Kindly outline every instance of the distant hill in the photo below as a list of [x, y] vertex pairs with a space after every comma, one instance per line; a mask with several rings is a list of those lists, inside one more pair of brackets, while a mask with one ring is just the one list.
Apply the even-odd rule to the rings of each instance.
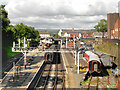
[[35, 29], [38, 30], [40, 32], [45, 32], [54, 33], [58, 33], [59, 29]]
[[[57, 32], [61, 29], [35, 29], [38, 30], [40, 32], [44, 32], [55, 33], [59, 33]], [[87, 30], [96, 31], [96, 29], [95, 29], [89, 29]], [[67, 30], [72, 30], [70, 29], [64, 29]], [[77, 29], [76, 28], [76, 30], [77, 30]], [[79, 29], [78, 28], [78, 30], [79, 30]], [[82, 29], [81, 28], [81, 30], [82, 30]], [[84, 29], [83, 28], [83, 30], [84, 30]]]

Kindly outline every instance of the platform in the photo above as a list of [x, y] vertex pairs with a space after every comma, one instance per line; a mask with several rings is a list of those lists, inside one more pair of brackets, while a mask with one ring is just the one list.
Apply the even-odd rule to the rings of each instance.
[[[43, 62], [44, 60], [43, 61], [43, 56], [41, 56], [45, 54], [43, 53], [39, 53], [38, 56], [37, 55], [31, 63], [31, 65], [27, 65], [26, 69], [24, 69], [24, 63], [23, 65], [24, 60], [23, 59], [16, 65], [16, 69], [20, 64], [21, 68], [21, 73], [18, 74], [18, 77], [17, 75], [17, 71], [15, 74], [15, 78], [13, 82], [13, 71], [12, 69], [3, 81], [1, 85], [2, 85], [1, 88], [3, 90], [7, 88], [12, 88], [10, 87], [14, 88], [18, 88], [16, 89], [21, 88], [26, 88], [28, 84], [29, 84], [36, 73]], [[31, 55], [29, 52], [28, 55]]]

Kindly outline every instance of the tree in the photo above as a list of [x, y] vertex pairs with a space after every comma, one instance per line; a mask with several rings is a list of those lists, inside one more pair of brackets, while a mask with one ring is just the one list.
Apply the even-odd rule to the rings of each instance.
[[99, 32], [102, 32], [103, 34], [102, 38], [103, 36], [104, 38], [104, 33], [107, 32], [107, 21], [105, 19], [101, 19], [99, 23], [98, 21], [98, 24], [93, 27]]
[[58, 38], [58, 33], [56, 33], [55, 36], [55, 38]]
[[[1, 21], [2, 25], [1, 23], [2, 27], [1, 25], [2, 31], [2, 42], [3, 46], [8, 45], [10, 45], [13, 39], [12, 34], [14, 34], [10, 31], [7, 32], [7, 28], [9, 27], [10, 21], [8, 17], [8, 14], [6, 10], [5, 9], [5, 5], [0, 5], [1, 15], [0, 14]], [[9, 37], [9, 41], [8, 39]]]
[[10, 20], [8, 18], [8, 14], [6, 10], [5, 9], [5, 5], [1, 5], [0, 7], [1, 11], [1, 15], [2, 23], [2, 30], [6, 30], [6, 29], [9, 25], [10, 24]]
[[2, 31], [3, 37], [6, 37], [10, 39], [9, 37], [11, 37], [12, 42], [14, 40], [15, 42], [18, 38], [22, 38], [26, 37], [28, 39], [33, 39], [37, 41], [39, 41], [40, 36], [39, 38], [39, 32], [34, 29], [34, 27], [32, 27], [22, 24], [24, 23], [16, 24], [15, 26], [11, 25], [8, 24], [10, 24], [10, 20], [8, 18], [8, 14], [6, 10], [5, 9], [5, 5], [1, 5], [0, 7], [2, 14], [1, 13], [2, 27]]

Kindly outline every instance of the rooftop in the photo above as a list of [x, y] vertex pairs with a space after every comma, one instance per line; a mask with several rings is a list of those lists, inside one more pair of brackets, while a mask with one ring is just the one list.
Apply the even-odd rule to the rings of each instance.
[[48, 32], [39, 32], [39, 34], [51, 34]]

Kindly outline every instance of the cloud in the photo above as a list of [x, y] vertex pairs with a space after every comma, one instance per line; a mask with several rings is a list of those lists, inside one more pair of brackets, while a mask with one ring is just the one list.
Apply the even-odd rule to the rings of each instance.
[[0, 1], [0, 3], [7, 3], [6, 8], [7, 12], [8, 10], [10, 21], [11, 19], [11, 24], [16, 24], [22, 22], [28, 25], [34, 26], [36, 28], [73, 28], [71, 27], [78, 28], [93, 28], [94, 26], [100, 19], [105, 18], [106, 18], [106, 14], [110, 12], [115, 12], [117, 9], [118, 0], [114, 1], [115, 0], [109, 0], [109, 2], [104, 0], [66, 0], [3, 0], [5, 1]]

